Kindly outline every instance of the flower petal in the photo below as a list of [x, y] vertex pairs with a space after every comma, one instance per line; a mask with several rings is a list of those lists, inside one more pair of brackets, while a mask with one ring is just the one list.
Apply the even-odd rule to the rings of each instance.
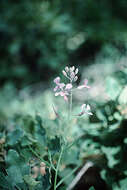
[[64, 97], [65, 102], [66, 101], [68, 101], [68, 99], [66, 95]]
[[63, 75], [67, 77], [67, 74], [64, 70], [62, 71]]
[[85, 110], [86, 104], [82, 104], [81, 109], [83, 112], [84, 108]]
[[86, 88], [90, 88], [91, 87], [87, 85], [88, 83], [88, 79], [85, 79], [83, 84], [84, 84], [85, 89]]
[[84, 85], [81, 85], [77, 87], [77, 89], [81, 89], [85, 88]]
[[70, 71], [74, 71], [75, 67], [73, 65], [71, 68], [70, 66]]
[[69, 89], [68, 90], [72, 88], [72, 84], [70, 83], [68, 83], [65, 88], [65, 89]]
[[93, 113], [91, 112], [86, 113], [89, 115], [93, 115]]
[[65, 92], [61, 91], [60, 90], [60, 94], [59, 92], [60, 96], [65, 96]]
[[57, 86], [53, 89], [54, 91], [55, 92], [60, 88]]
[[75, 75], [75, 73], [73, 72], [70, 73], [70, 78], [73, 79], [74, 79]]
[[75, 72], [75, 76], [78, 72], [78, 68], [76, 68]]
[[62, 88], [66, 85], [63, 83], [59, 83], [59, 87]]
[[55, 95], [56, 96], [60, 95], [60, 92], [56, 92]]
[[60, 77], [56, 77], [54, 80], [54, 83], [59, 84], [60, 80]]
[[87, 104], [86, 110], [89, 111], [90, 110], [90, 106], [88, 105]]
[[67, 73], [69, 70], [69, 69], [66, 65], [65, 70]]
[[76, 82], [78, 78], [77, 75], [76, 77], [75, 75], [74, 82]]

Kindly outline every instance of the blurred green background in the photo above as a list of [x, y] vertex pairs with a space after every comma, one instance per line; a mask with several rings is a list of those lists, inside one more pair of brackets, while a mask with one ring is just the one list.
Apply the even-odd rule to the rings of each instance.
[[5, 84], [10, 83], [19, 88], [42, 81], [42, 80], [49, 81], [66, 65], [84, 66], [93, 63], [97, 55], [102, 52], [104, 57], [109, 56], [115, 57], [119, 55], [126, 55], [127, 27], [126, 23], [127, 17], [126, 11], [127, 9], [127, 4], [126, 0], [116, 0], [114, 5], [114, 0], [77, 0], [66, 0], [62, 1], [56, 0], [52, 1], [44, 0], [26, 0], [19, 1], [13, 0], [1, 0], [0, 7], [0, 62], [0, 85], [2, 88]]

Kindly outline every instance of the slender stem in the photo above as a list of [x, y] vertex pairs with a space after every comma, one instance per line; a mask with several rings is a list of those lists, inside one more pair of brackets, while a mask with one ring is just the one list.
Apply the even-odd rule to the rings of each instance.
[[[40, 159], [40, 161], [44, 162], [46, 165], [50, 167], [50, 163], [46, 161], [40, 156], [39, 156], [37, 152], [33, 150], [33, 149], [30, 145], [29, 147], [31, 151], [36, 157]], [[53, 167], [53, 169], [54, 169], [54, 168]]]
[[70, 91], [70, 95], [69, 108], [69, 120], [70, 120], [72, 113], [72, 90]]
[[78, 166], [75, 168], [67, 175], [62, 179], [61, 179], [57, 185], [56, 184], [56, 188], [57, 188], [69, 177], [80, 167]]
[[53, 164], [51, 155], [50, 151], [48, 151], [50, 163], [52, 168], [56, 171], [56, 169]]
[[56, 169], [55, 177], [54, 182], [54, 190], [58, 189], [57, 188], [57, 180], [58, 172], [60, 164], [61, 158], [62, 158], [63, 150], [63, 145], [61, 149], [61, 150], [58, 161]]

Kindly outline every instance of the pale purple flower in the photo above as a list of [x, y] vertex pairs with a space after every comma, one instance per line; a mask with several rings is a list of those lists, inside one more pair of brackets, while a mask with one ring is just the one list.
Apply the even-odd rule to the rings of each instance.
[[59, 84], [60, 82], [60, 77], [56, 77], [54, 80], [54, 83]]
[[89, 105], [83, 104], [81, 107], [81, 112], [76, 116], [81, 116], [85, 114], [92, 115], [93, 115], [91, 111], [90, 112], [91, 109]]
[[76, 68], [75, 73], [75, 75], [78, 74], [78, 68]]
[[56, 77], [54, 80], [54, 83], [56, 83], [56, 87], [54, 89], [55, 92], [59, 90], [63, 90], [63, 87], [66, 85], [64, 83], [60, 83], [60, 77]]
[[68, 99], [68, 98], [65, 94], [64, 99], [67, 103]]
[[59, 95], [65, 98], [63, 99], [66, 101], [68, 101], [68, 97], [66, 96], [70, 95], [65, 91], [59, 91], [61, 92], [57, 92], [56, 91], [55, 96], [59, 96]]
[[83, 83], [84, 84], [77, 87], [79, 89], [88, 88], [89, 90], [90, 86], [86, 85], [88, 84], [88, 80], [86, 78]]
[[73, 89], [71, 88], [73, 87], [71, 83], [68, 83], [65, 88], [67, 90]]
[[76, 82], [78, 78], [77, 75], [76, 77], [75, 75], [74, 82]]
[[65, 71], [68, 72], [69, 70], [69, 68], [67, 67], [65, 67]]
[[65, 77], [67, 77], [67, 73], [63, 70], [62, 72]]
[[54, 87], [55, 96], [60, 96], [64, 97], [64, 100], [67, 101], [68, 101], [68, 97], [66, 97], [70, 94], [68, 93], [69, 91], [72, 87], [72, 85], [70, 83], [65, 86], [65, 84], [64, 83], [60, 83], [60, 77], [58, 77], [54, 79], [54, 82], [56, 85], [55, 89]]
[[59, 88], [59, 86], [57, 86], [54, 88], [54, 92], [56, 92]]
[[59, 83], [59, 85], [58, 85], [60, 89], [64, 89], [62, 88], [66, 85], [63, 83]]

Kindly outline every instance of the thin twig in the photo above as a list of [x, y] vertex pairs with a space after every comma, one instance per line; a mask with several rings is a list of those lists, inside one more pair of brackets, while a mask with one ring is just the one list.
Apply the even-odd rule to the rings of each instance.
[[57, 186], [56, 188], [57, 182], [58, 172], [60, 164], [60, 162], [62, 157], [63, 151], [63, 147], [61, 147], [61, 151], [59, 157], [56, 169], [54, 183], [54, 190], [56, 190]]
[[57, 188], [69, 177], [79, 168], [77, 165], [77, 167], [73, 169], [70, 173], [60, 180], [56, 187]]
[[67, 190], [72, 190], [74, 188], [81, 178], [85, 173], [88, 169], [89, 168], [93, 166], [93, 163], [89, 161], [89, 162], [86, 163], [81, 169], [71, 183], [68, 187]]

